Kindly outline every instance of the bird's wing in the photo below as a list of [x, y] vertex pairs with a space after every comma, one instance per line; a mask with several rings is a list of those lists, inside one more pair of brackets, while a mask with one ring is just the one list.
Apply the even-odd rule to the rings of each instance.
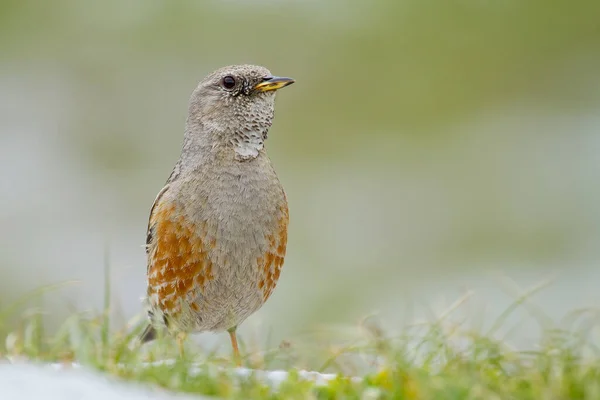
[[181, 311], [181, 302], [191, 292], [196, 289], [202, 290], [206, 282], [213, 279], [212, 264], [208, 257], [207, 251], [213, 243], [207, 243], [204, 227], [193, 223], [186, 219], [181, 209], [165, 194], [169, 189], [168, 184], [158, 195], [152, 207], [148, 226], [147, 243], [146, 247], [148, 260], [147, 276], [148, 280], [148, 298], [151, 305], [158, 308], [165, 314], [174, 314]]
[[[165, 185], [159, 192], [154, 201], [151, 208], [150, 213], [147, 229], [146, 244], [146, 254], [149, 255], [154, 244], [154, 239], [155, 223], [153, 223], [153, 216], [158, 203], [165, 192], [169, 189], [169, 185]], [[147, 273], [150, 267], [150, 263], [148, 263], [148, 268]]]

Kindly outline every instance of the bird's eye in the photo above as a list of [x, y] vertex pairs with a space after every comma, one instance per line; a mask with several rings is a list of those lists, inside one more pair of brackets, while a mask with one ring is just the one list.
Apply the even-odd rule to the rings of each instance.
[[234, 77], [227, 75], [229, 76], [225, 76], [222, 80], [222, 86], [226, 89], [231, 89], [235, 86], [236, 82]]

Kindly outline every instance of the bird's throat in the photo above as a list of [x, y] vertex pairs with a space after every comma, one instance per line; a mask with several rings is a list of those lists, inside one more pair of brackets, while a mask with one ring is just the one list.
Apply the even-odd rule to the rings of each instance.
[[236, 154], [236, 158], [240, 161], [244, 161], [256, 158], [264, 147], [264, 142], [266, 138], [266, 131], [263, 132], [252, 130], [250, 131], [236, 132], [231, 141], [233, 145]]

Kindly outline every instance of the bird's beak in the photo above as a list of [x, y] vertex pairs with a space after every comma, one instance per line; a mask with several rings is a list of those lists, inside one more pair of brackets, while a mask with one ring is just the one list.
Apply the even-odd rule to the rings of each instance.
[[254, 89], [261, 92], [274, 91], [289, 85], [295, 82], [294, 79], [286, 77], [282, 77], [272, 76], [274, 77], [265, 78], [264, 81], [256, 85]]

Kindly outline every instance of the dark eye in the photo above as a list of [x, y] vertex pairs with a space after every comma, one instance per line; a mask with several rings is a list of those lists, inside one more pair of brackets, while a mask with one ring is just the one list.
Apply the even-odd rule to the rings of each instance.
[[236, 82], [234, 77], [230, 76], [225, 76], [222, 80], [222, 84], [224, 88], [229, 89], [231, 89], [235, 86]]

